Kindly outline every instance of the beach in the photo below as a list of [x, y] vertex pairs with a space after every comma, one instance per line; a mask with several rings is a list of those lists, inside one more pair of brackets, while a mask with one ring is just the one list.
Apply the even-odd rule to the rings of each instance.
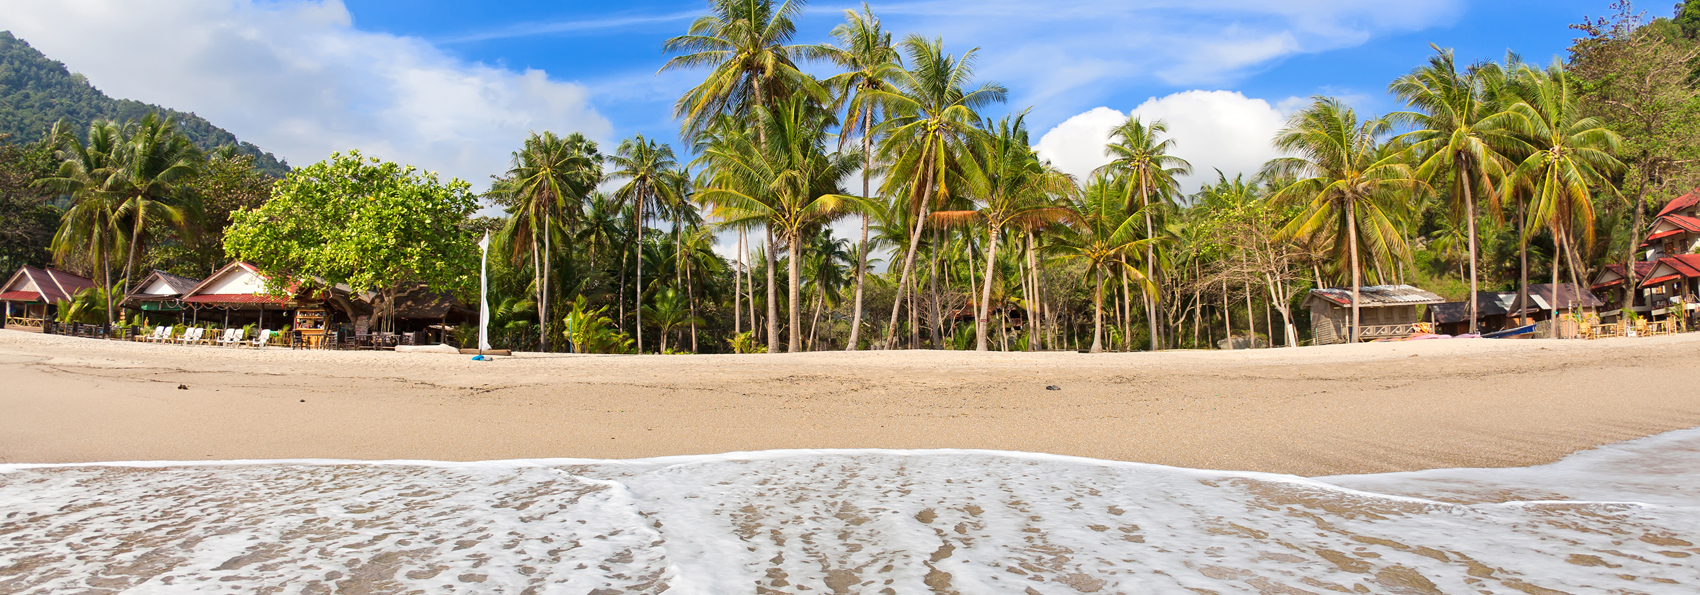
[[1700, 335], [1589, 341], [1521, 340], [1446, 340], [1245, 351], [1094, 354], [915, 351], [699, 356], [601, 356], [525, 354], [483, 362], [449, 354], [233, 349], [100, 341], [0, 330], [0, 410], [0, 463], [310, 459], [474, 461], [537, 458], [621, 459], [782, 449], [982, 449], [1054, 454], [1205, 469], [1270, 472], [1312, 476], [1461, 467], [1514, 467], [1549, 463], [1582, 449], [1700, 425], [1700, 397], [1691, 378]]

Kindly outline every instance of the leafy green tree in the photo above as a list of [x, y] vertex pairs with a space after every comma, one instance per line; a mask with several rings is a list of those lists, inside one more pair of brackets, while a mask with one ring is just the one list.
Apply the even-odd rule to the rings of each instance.
[[107, 181], [106, 192], [113, 193], [118, 199], [115, 216], [128, 226], [128, 252], [122, 286], [129, 291], [138, 255], [153, 239], [149, 237], [150, 223], [163, 223], [182, 235], [189, 233], [188, 204], [191, 200], [188, 184], [200, 173], [204, 157], [185, 135], [178, 133], [174, 124], [150, 113], [140, 121], [128, 124], [123, 129], [123, 138], [113, 158], [112, 171]]
[[607, 306], [589, 308], [586, 296], [581, 294], [575, 298], [571, 310], [564, 320], [564, 334], [577, 353], [620, 354], [632, 352], [632, 338], [619, 331], [612, 321], [606, 316]]
[[1422, 184], [1402, 154], [1383, 152], [1379, 143], [1390, 131], [1389, 121], [1377, 117], [1360, 120], [1354, 111], [1335, 98], [1317, 98], [1311, 106], [1294, 114], [1275, 138], [1274, 147], [1294, 157], [1277, 158], [1265, 165], [1263, 175], [1294, 180], [1278, 189], [1271, 198], [1277, 206], [1303, 205], [1303, 212], [1282, 230], [1285, 238], [1332, 237], [1336, 256], [1343, 252], [1352, 290], [1349, 342], [1357, 342], [1360, 324], [1359, 310], [1361, 279], [1360, 246], [1369, 243], [1385, 253], [1405, 254], [1404, 238], [1396, 223], [1401, 199]]
[[[166, 242], [152, 250], [147, 266], [194, 278], [203, 278], [225, 264], [224, 234], [231, 222], [231, 213], [239, 210], [257, 208], [271, 198], [272, 185], [278, 180], [255, 168], [253, 157], [228, 146], [208, 154], [200, 173], [187, 182], [188, 200], [182, 206], [189, 231], [176, 237], [177, 243]], [[168, 229], [160, 229], [154, 233], [165, 233]]]
[[1103, 313], [1105, 274], [1114, 271], [1124, 271], [1141, 283], [1150, 284], [1143, 274], [1129, 264], [1127, 257], [1143, 249], [1155, 241], [1149, 238], [1139, 238], [1138, 221], [1124, 210], [1126, 181], [1097, 174], [1083, 191], [1065, 202], [1071, 224], [1060, 229], [1052, 249], [1060, 260], [1083, 262], [1093, 276], [1094, 333], [1090, 352], [1102, 353], [1104, 336]]
[[294, 171], [276, 185], [273, 198], [258, 209], [237, 211], [226, 235], [226, 248], [231, 257], [253, 263], [269, 274], [268, 289], [280, 293], [297, 286], [332, 286], [345, 283], [357, 292], [377, 290], [393, 294], [411, 283], [423, 283], [437, 290], [466, 295], [475, 287], [479, 250], [465, 223], [478, 206], [468, 184], [455, 178], [442, 183], [434, 172], [421, 174], [415, 168], [365, 157], [355, 150]]
[[[90, 126], [86, 144], [58, 125], [50, 136], [62, 147], [56, 155], [61, 161], [55, 176], [38, 180], [37, 184], [52, 191], [71, 196], [71, 206], [63, 216], [51, 244], [55, 261], [61, 265], [81, 259], [102, 287], [111, 285], [111, 253], [123, 249], [127, 240], [124, 236], [125, 227], [117, 214], [122, 198], [108, 189], [115, 167], [113, 156], [122, 143], [122, 131], [116, 123], [99, 121]], [[116, 311], [108, 291], [105, 312], [110, 314]]]
[[42, 266], [49, 262], [51, 241], [61, 213], [51, 202], [53, 193], [36, 184], [37, 180], [51, 177], [56, 170], [52, 155], [53, 144], [47, 142], [18, 145], [10, 143], [7, 138], [0, 137], [0, 271], [14, 271], [23, 265]]
[[[1147, 238], [1154, 238], [1156, 233], [1152, 220], [1154, 209], [1149, 208], [1154, 200], [1166, 202], [1180, 191], [1175, 177], [1192, 173], [1191, 165], [1185, 160], [1170, 154], [1176, 144], [1174, 139], [1164, 138], [1168, 131], [1167, 126], [1161, 119], [1148, 124], [1135, 114], [1112, 131], [1106, 152], [1113, 160], [1102, 169], [1127, 178], [1125, 210], [1143, 213]], [[1145, 301], [1151, 351], [1157, 350], [1163, 341], [1156, 316], [1159, 305], [1152, 294], [1147, 293]], [[1159, 262], [1155, 242], [1146, 245], [1145, 278], [1158, 279], [1155, 268]]]
[[657, 328], [659, 336], [659, 353], [668, 353], [668, 338], [671, 333], [699, 321], [691, 312], [685, 297], [673, 288], [666, 288], [656, 292], [652, 305], [643, 305], [643, 311], [650, 314], [651, 324]]

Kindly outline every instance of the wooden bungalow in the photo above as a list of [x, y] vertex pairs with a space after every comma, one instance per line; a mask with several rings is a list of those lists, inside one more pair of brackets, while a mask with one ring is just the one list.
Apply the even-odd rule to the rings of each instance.
[[1641, 307], [1636, 310], [1655, 318], [1671, 315], [1686, 317], [1689, 312], [1700, 310], [1700, 264], [1700, 254], [1665, 255], [1653, 263], [1650, 271], [1638, 284], [1638, 296]]
[[92, 280], [54, 269], [41, 269], [25, 265], [20, 268], [0, 289], [0, 302], [4, 302], [5, 315], [4, 327], [40, 330], [45, 322], [53, 319], [57, 303], [71, 300], [75, 294], [96, 285]]
[[[1388, 338], [1404, 338], [1421, 332], [1423, 316], [1420, 306], [1444, 303], [1445, 299], [1431, 292], [1408, 285], [1360, 286], [1359, 293], [1359, 328], [1358, 337], [1360, 341]], [[1314, 344], [1324, 345], [1348, 342], [1351, 319], [1352, 292], [1350, 288], [1312, 289], [1303, 304], [1311, 313]]]
[[[1643, 313], [1649, 310], [1641, 292], [1625, 286], [1627, 278], [1624, 274], [1625, 269], [1622, 263], [1605, 265], [1591, 284], [1591, 292], [1602, 301], [1601, 318], [1608, 323], [1616, 317], [1621, 309], [1626, 308]], [[1638, 285], [1641, 280], [1649, 278], [1653, 270], [1658, 265], [1654, 262], [1639, 261], [1635, 263], [1635, 277]]]
[[226, 266], [182, 293], [179, 302], [189, 309], [191, 323], [202, 321], [213, 322], [227, 326], [241, 326], [252, 323], [262, 327], [284, 325], [290, 309], [288, 299], [267, 294], [264, 289], [267, 277], [252, 264], [238, 261]]
[[[1475, 295], [1478, 320], [1477, 331], [1483, 333], [1498, 331], [1509, 327], [1510, 314], [1516, 300], [1516, 292], [1479, 292]], [[1469, 301], [1460, 301], [1429, 305], [1426, 319], [1434, 325], [1434, 332], [1449, 335], [1462, 335], [1470, 332], [1470, 316]]]
[[162, 322], [179, 320], [185, 307], [182, 301], [183, 296], [200, 284], [201, 280], [182, 277], [154, 269], [148, 276], [143, 278], [125, 298], [121, 305], [125, 308], [141, 312], [148, 323], [155, 324]]

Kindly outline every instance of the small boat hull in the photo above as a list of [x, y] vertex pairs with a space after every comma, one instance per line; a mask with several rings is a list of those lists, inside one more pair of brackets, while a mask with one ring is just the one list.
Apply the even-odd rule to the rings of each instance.
[[1496, 339], [1501, 338], [1510, 338], [1530, 334], [1534, 332], [1536, 325], [1531, 324], [1489, 333], [1485, 333], [1481, 335], [1484, 338]]

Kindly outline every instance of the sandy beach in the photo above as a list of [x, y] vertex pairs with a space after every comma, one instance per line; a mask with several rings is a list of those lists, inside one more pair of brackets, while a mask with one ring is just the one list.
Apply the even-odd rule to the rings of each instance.
[[590, 356], [522, 354], [485, 363], [447, 354], [230, 349], [97, 341], [0, 330], [0, 463], [303, 458], [469, 460], [564, 457], [629, 458], [775, 449], [960, 448], [1038, 452], [1199, 468], [1323, 475], [1463, 467], [1523, 466], [1551, 462], [1580, 449], [1700, 425], [1700, 393], [1692, 379], [1700, 334], [1600, 341], [1454, 340], [1231, 352], [1172, 352], [1155, 354], [991, 353], [916, 351], [726, 356]]

